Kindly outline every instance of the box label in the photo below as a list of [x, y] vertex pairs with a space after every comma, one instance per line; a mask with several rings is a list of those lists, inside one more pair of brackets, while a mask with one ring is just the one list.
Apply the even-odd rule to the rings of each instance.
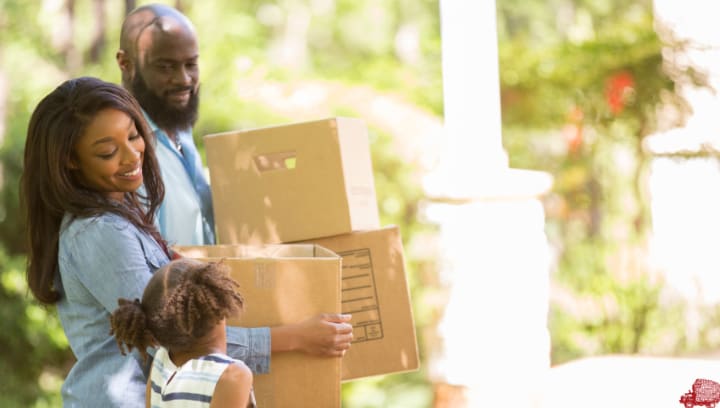
[[342, 313], [352, 314], [353, 336], [353, 343], [375, 340], [383, 339], [383, 330], [373, 267], [371, 255], [371, 251], [367, 248], [363, 248], [336, 253], [342, 257]]

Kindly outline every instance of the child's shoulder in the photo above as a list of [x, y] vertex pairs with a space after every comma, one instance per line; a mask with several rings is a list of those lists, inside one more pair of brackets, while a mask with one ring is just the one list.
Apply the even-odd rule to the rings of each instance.
[[219, 402], [223, 402], [221, 406], [242, 406], [247, 403], [247, 406], [254, 406], [254, 397], [252, 392], [253, 374], [251, 370], [241, 361], [235, 360], [227, 366], [217, 383], [213, 396], [213, 401]]
[[246, 381], [248, 378], [251, 383], [253, 376], [252, 372], [248, 366], [241, 361], [235, 359], [226, 369], [221, 377], [219, 381], [229, 381], [233, 382], [238, 381]]

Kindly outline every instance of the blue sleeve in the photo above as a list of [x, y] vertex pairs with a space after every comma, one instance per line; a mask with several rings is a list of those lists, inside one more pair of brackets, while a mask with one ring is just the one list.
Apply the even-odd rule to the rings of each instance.
[[271, 340], [270, 331], [270, 327], [254, 328], [246, 328], [231, 326], [227, 326], [227, 354], [231, 357], [241, 360], [256, 374], [264, 374], [269, 372], [270, 368]]

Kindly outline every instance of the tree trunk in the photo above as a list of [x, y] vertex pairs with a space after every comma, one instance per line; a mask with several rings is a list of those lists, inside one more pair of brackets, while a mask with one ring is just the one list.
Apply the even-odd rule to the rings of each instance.
[[94, 0], [93, 2], [95, 19], [95, 23], [96, 23], [92, 41], [89, 50], [89, 60], [93, 63], [99, 63], [106, 45], [106, 16], [104, 4], [105, 0]]
[[[9, 86], [5, 72], [0, 68], [0, 146], [2, 146], [5, 138], [7, 108], [8, 102], [8, 94], [9, 96], [8, 86]], [[1, 168], [0, 169], [0, 189], [4, 188], [3, 187], [3, 182]], [[2, 50], [0, 46], [0, 55], [2, 54]]]
[[125, 15], [127, 15], [133, 10], [136, 8], [136, 1], [134, 0], [125, 0]]
[[82, 64], [81, 57], [78, 53], [74, 43], [75, 5], [75, 0], [65, 0], [64, 17], [66, 22], [62, 36], [62, 42], [60, 45], [60, 51], [64, 57], [65, 65], [65, 69], [71, 76], [75, 76], [80, 70]]

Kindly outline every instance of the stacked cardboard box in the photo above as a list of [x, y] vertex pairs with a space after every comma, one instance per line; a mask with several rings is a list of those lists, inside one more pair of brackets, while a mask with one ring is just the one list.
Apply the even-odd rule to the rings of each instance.
[[316, 121], [208, 135], [204, 138], [210, 175], [219, 244], [252, 245], [314, 243], [327, 248], [342, 256], [342, 312], [353, 314], [354, 340], [350, 350], [342, 360], [342, 375], [338, 380], [350, 380], [369, 376], [414, 370], [419, 366], [416, 339], [400, 232], [395, 226], [380, 227], [367, 129], [363, 120], [348, 118], [330, 118]]
[[352, 314], [354, 341], [342, 362], [342, 381], [377, 375], [415, 370], [419, 367], [416, 338], [408, 285], [405, 270], [405, 261], [399, 229], [394, 225], [379, 229], [363, 231], [306, 241], [315, 243], [333, 251], [342, 257], [342, 312]]
[[[241, 245], [194, 246], [174, 247], [183, 256], [210, 261], [220, 261], [229, 266], [232, 276], [238, 283], [246, 305], [244, 312], [237, 318], [228, 320], [229, 325], [252, 327], [276, 326], [296, 322], [320, 313], [340, 311], [341, 258], [331, 251], [317, 245], [292, 245], [245, 246]], [[271, 358], [271, 374], [256, 374], [254, 378], [254, 393], [259, 407], [274, 408], [311, 406], [320, 407], [336, 407], [340, 405], [340, 387], [337, 379], [340, 375], [341, 359], [308, 356], [298, 352], [277, 354]]]
[[226, 244], [263, 244], [284, 243], [342, 234], [357, 230], [374, 229], [380, 226], [367, 132], [362, 120], [347, 118], [331, 119], [243, 131], [208, 135], [204, 138], [210, 175], [218, 242]]

